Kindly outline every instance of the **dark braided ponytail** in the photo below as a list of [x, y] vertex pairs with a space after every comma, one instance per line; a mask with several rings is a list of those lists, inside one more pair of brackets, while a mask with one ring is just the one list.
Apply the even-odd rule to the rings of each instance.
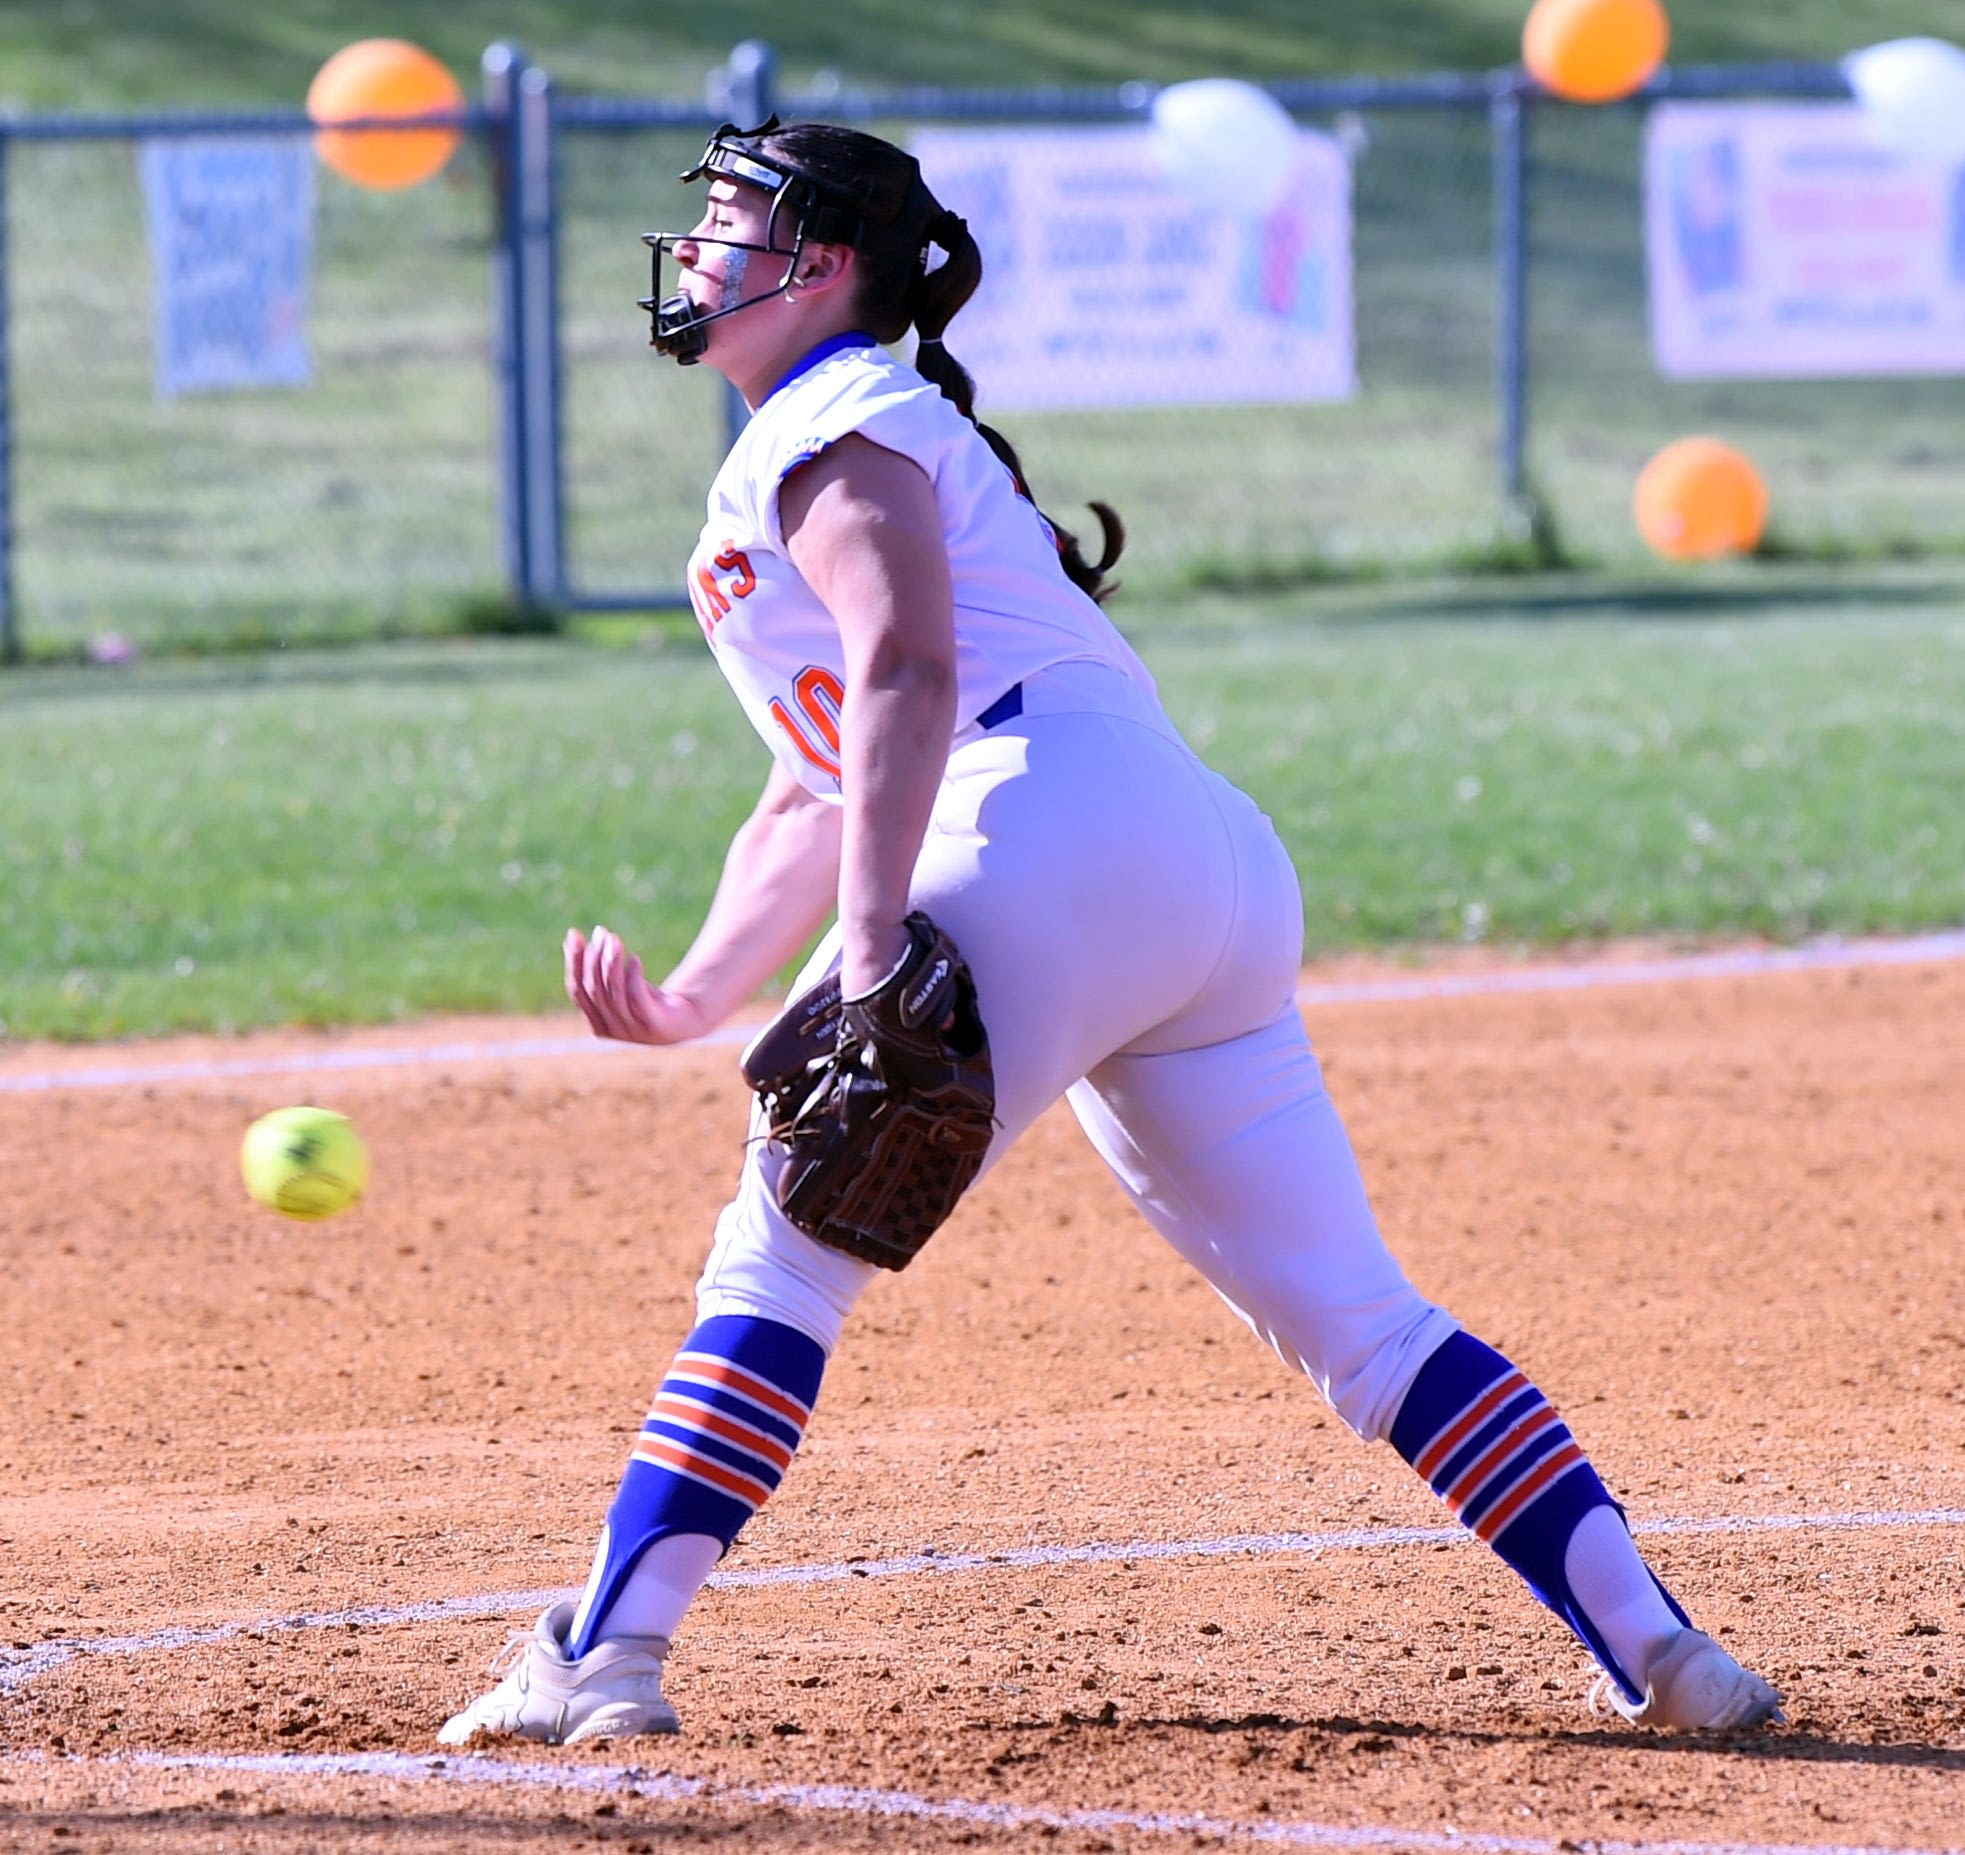
[[[765, 141], [770, 153], [853, 202], [868, 227], [857, 248], [860, 273], [859, 307], [866, 330], [883, 343], [899, 341], [911, 327], [920, 339], [914, 365], [974, 425], [1010, 473], [1019, 493], [1036, 506], [1016, 450], [1002, 434], [976, 417], [974, 380], [943, 344], [944, 331], [981, 282], [982, 255], [964, 220], [939, 206], [923, 182], [914, 158], [893, 144], [859, 131], [822, 123], [797, 123], [773, 130]], [[1099, 559], [1088, 560], [1076, 536], [1045, 517], [1057, 538], [1060, 561], [1070, 580], [1099, 602], [1117, 588], [1104, 582], [1124, 547], [1126, 531], [1117, 513], [1103, 501], [1089, 502], [1103, 532]], [[929, 268], [930, 246], [945, 254], [942, 264]]]

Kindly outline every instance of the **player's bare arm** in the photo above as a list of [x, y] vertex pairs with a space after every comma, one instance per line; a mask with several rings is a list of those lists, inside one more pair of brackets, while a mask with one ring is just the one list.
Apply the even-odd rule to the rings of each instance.
[[892, 970], [905, 949], [909, 885], [948, 754], [956, 710], [953, 593], [943, 528], [932, 483], [912, 461], [854, 434], [835, 444], [788, 479], [779, 498], [788, 551], [797, 569], [838, 621], [846, 667], [840, 762], [844, 815], [838, 886], [843, 985], [849, 996], [869, 990]]
[[641, 962], [611, 930], [597, 925], [590, 938], [572, 929], [565, 939], [565, 989], [598, 1037], [662, 1045], [701, 1036], [725, 1020], [804, 947], [832, 909], [838, 884], [840, 811], [809, 794], [775, 763], [757, 805], [732, 839], [715, 895], [690, 949], [660, 986], [647, 982]]

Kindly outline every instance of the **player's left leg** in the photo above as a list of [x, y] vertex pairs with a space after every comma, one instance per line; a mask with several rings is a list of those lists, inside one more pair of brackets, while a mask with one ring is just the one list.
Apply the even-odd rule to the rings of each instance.
[[723, 1554], [779, 1484], [811, 1414], [826, 1359], [825, 1348], [794, 1325], [744, 1312], [701, 1318], [670, 1364], [644, 1422], [601, 1531], [586, 1589], [576, 1604], [557, 1604], [543, 1614], [506, 1679], [445, 1723], [439, 1742], [462, 1745], [479, 1731], [513, 1733], [554, 1743], [677, 1730], [677, 1716], [660, 1691], [661, 1668], [680, 1619]]
[[1625, 1717], [1678, 1726], [1742, 1726], [1774, 1716], [1779, 1697], [1695, 1630], [1643, 1561], [1616, 1505], [1565, 1424], [1526, 1376], [1417, 1293], [1382, 1242], [1347, 1138], [1293, 1005], [1262, 1030], [1194, 1050], [1110, 1058], [1070, 1094], [1081, 1123], [1140, 1209], [1258, 1335], [1320, 1387], [1342, 1418], [1366, 1439], [1385, 1438], [1577, 1634], [1610, 1676]]
[[697, 1292], [697, 1322], [662, 1380], [612, 1505], [570, 1633], [576, 1655], [608, 1636], [670, 1636], [714, 1565], [780, 1484], [816, 1404], [825, 1366], [852, 1305], [879, 1272], [874, 1266], [813, 1241], [791, 1225], [775, 1202], [774, 1177], [778, 1164], [756, 1123], [736, 1194], [725, 1208]]
[[697, 1293], [697, 1322], [670, 1364], [644, 1421], [602, 1529], [586, 1587], [578, 1601], [548, 1608], [503, 1680], [444, 1724], [439, 1742], [462, 1745], [478, 1732], [510, 1733], [554, 1743], [677, 1730], [677, 1716], [660, 1691], [661, 1668], [680, 1620], [722, 1556], [779, 1485], [815, 1407], [827, 1359], [853, 1302], [878, 1272], [873, 1266], [813, 1242], [783, 1219], [772, 1189], [773, 1157], [760, 1138], [750, 1144], [735, 1197], [726, 1205]]
[[[1219, 947], [1234, 928], [1232, 847], [1220, 828], [1225, 804], [1253, 811], [1198, 768], [1145, 697], [1115, 672], [1096, 672], [1093, 704], [1048, 676], [1029, 688], [1023, 716], [953, 752], [912, 886], [912, 900], [949, 931], [973, 971], [995, 1066], [997, 1131], [991, 1161], [1097, 1060], [1209, 989]], [[698, 1323], [662, 1384], [609, 1512], [584, 1595], [568, 1616], [546, 1618], [502, 1702], [496, 1692], [457, 1717], [454, 1736], [512, 1717], [521, 1682], [542, 1678], [564, 1691], [601, 1647], [661, 1652], [707, 1575], [784, 1473], [818, 1394], [825, 1361], [858, 1294], [879, 1271], [809, 1239], [784, 1217], [773, 1190], [782, 1160], [755, 1119], [736, 1195], [723, 1213], [697, 1296]], [[816, 949], [798, 985], [814, 983], [836, 956], [837, 930]], [[573, 1735], [552, 1715], [542, 1736]], [[534, 1731], [537, 1707], [516, 1728]], [[582, 1690], [567, 1719], [592, 1700]]]

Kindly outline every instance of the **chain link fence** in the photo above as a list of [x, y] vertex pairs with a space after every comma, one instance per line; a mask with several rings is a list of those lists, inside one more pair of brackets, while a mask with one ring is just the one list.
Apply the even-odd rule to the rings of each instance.
[[1711, 432], [1746, 451], [1771, 486], [1772, 545], [1821, 556], [1949, 553], [1965, 549], [1965, 378], [1941, 376], [1773, 380], [1670, 380], [1653, 366], [1647, 320], [1642, 171], [1645, 110], [1539, 106], [1533, 113], [1529, 166], [1527, 470], [1555, 511], [1568, 544], [1593, 560], [1624, 565], [1643, 558], [1630, 513], [1633, 480], [1658, 447], [1691, 433]]
[[[42, 649], [117, 640], [228, 645], [449, 625], [470, 601], [500, 596], [492, 322], [486, 265], [498, 231], [485, 138], [469, 136], [439, 179], [400, 195], [364, 192], [323, 171], [316, 185], [305, 335], [310, 377], [303, 386], [160, 391], [151, 258], [139, 159], [145, 141], [184, 139], [172, 131], [11, 140], [7, 163], [7, 310], [12, 589], [24, 632]], [[290, 125], [260, 132], [263, 143], [307, 145]]]
[[[1351, 571], [1364, 561], [1400, 562], [1482, 545], [1500, 525], [1494, 373], [1496, 314], [1486, 123], [1477, 111], [1347, 111], [1330, 124], [1357, 153], [1353, 259], [1361, 391], [1350, 401], [1037, 411], [980, 409], [1020, 448], [1037, 499], [1067, 526], [1097, 532], [1083, 505], [1094, 496], [1115, 505], [1131, 529], [1124, 574], [1134, 584], [1279, 572]], [[672, 179], [697, 156], [702, 132], [627, 128], [602, 136], [561, 123], [560, 160], [567, 548], [581, 594], [626, 602], [673, 575], [697, 537], [704, 491], [727, 443], [716, 377], [653, 359], [635, 299], [651, 287], [640, 231], [693, 224], [695, 210]], [[861, 116], [856, 125], [905, 144], [923, 118]], [[951, 352], [965, 356], [961, 316], [948, 332]]]
[[[647, 346], [648, 230], [692, 223], [696, 205], [676, 180], [717, 120], [781, 113], [851, 121], [902, 142], [929, 125], [1109, 125], [1146, 119], [1149, 89], [770, 97], [767, 55], [732, 64], [732, 94], [699, 104], [556, 99], [542, 73], [507, 72], [504, 107], [475, 108], [442, 175], [406, 192], [367, 193], [323, 170], [315, 179], [305, 385], [161, 394], [140, 155], [145, 143], [219, 134], [304, 142], [301, 117], [1, 122], [0, 644], [69, 653], [109, 639], [225, 646], [505, 622], [530, 611], [674, 605], [707, 487], [732, 432], [732, 400], [717, 375], [660, 361]], [[1647, 338], [1640, 179], [1644, 105], [1580, 109], [1529, 96], [1518, 75], [1274, 86], [1300, 123], [1335, 137], [1350, 157], [1357, 392], [1338, 402], [1002, 412], [1041, 502], [1069, 527], [1093, 496], [1117, 505], [1132, 532], [1124, 572], [1135, 586], [1256, 585], [1577, 557], [1618, 566], [1643, 557], [1628, 511], [1634, 474], [1658, 444], [1709, 429], [1746, 448], [1774, 486], [1777, 542], [1820, 551], [1952, 551], [1965, 535], [1965, 383], [1955, 379], [1677, 383], [1657, 377]], [[1836, 95], [1840, 79], [1803, 66], [1785, 73], [1680, 73], [1669, 94]]]

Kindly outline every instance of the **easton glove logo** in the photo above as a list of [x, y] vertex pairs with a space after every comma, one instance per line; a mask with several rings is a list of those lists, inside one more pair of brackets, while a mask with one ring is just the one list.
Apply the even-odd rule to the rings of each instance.
[[939, 958], [919, 985], [906, 999], [903, 1005], [904, 1020], [911, 1025], [919, 1025], [947, 979], [950, 969], [947, 958]]

